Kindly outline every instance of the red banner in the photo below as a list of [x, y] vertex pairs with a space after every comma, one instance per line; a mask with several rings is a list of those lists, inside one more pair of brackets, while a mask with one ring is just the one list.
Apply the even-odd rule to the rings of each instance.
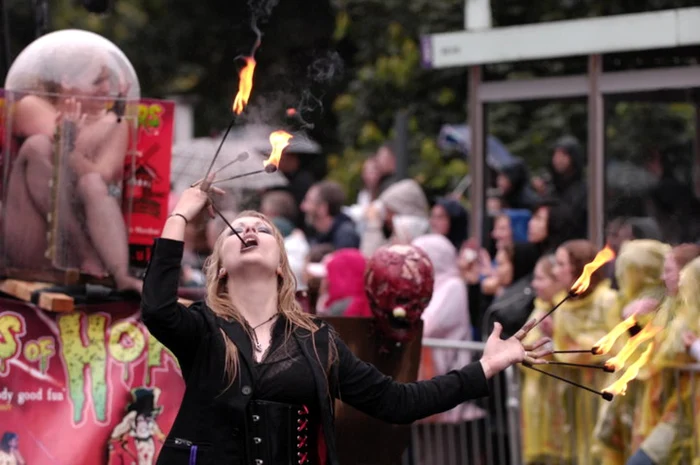
[[145, 267], [149, 258], [148, 254], [154, 238], [159, 236], [168, 214], [168, 202], [170, 191], [170, 173], [172, 153], [174, 114], [174, 102], [150, 99], [142, 99], [139, 105], [137, 155], [133, 165], [127, 164], [124, 177], [130, 184], [125, 191], [125, 202], [130, 202], [132, 211], [129, 231], [130, 261], [132, 266]]
[[173, 422], [184, 392], [184, 382], [175, 358], [163, 345], [150, 335], [138, 318], [139, 313], [138, 302], [121, 302], [88, 307], [69, 314], [50, 314], [25, 303], [0, 298], [0, 444], [10, 446], [11, 452], [0, 451], [0, 461], [4, 464], [2, 454], [21, 456], [28, 465], [123, 465], [130, 464], [149, 465], [154, 463], [163, 441]]

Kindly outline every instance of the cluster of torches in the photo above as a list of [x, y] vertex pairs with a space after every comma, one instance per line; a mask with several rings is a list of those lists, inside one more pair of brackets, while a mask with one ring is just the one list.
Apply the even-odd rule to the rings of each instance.
[[[208, 192], [212, 185], [262, 173], [272, 174], [278, 170], [283, 151], [288, 145], [293, 136], [288, 132], [281, 130], [274, 131], [270, 134], [269, 139], [272, 149], [268, 158], [264, 160], [262, 169], [257, 170], [228, 177], [224, 179], [214, 180], [215, 175], [233, 164], [248, 158], [248, 153], [244, 152], [212, 173], [212, 169], [230, 131], [236, 123], [237, 119], [244, 111], [248, 103], [253, 87], [253, 80], [256, 63], [254, 53], [258, 45], [258, 41], [250, 56], [244, 57], [245, 63], [239, 73], [239, 88], [232, 105], [233, 117], [227, 128], [202, 180], [195, 183], [193, 187], [198, 185], [202, 191]], [[213, 210], [239, 239], [244, 246], [247, 244], [211, 200], [210, 204]], [[291, 108], [286, 111], [288, 116], [296, 113], [295, 109]]]
[[[584, 368], [599, 369], [609, 373], [614, 373], [623, 370], [630, 358], [642, 344], [654, 338], [661, 328], [650, 323], [629, 339], [617, 355], [606, 361], [602, 365], [548, 361], [548, 365], [561, 365], [578, 368]], [[611, 401], [615, 395], [625, 395], [628, 384], [637, 377], [640, 371], [648, 362], [655, 344], [651, 342], [638, 359], [628, 366], [620, 378], [604, 389], [599, 391], [534, 367], [528, 363], [523, 363], [526, 367], [601, 396], [605, 401]], [[581, 275], [572, 286], [566, 296], [545, 315], [537, 321], [533, 328], [548, 317], [567, 300], [580, 295], [588, 289], [592, 274], [608, 262], [615, 258], [615, 253], [607, 246], [596, 255], [593, 261], [586, 265]], [[553, 354], [590, 353], [597, 356], [607, 355], [612, 349], [618, 338], [638, 325], [636, 318], [632, 315], [617, 325], [607, 334], [594, 344], [591, 349], [569, 350], [554, 350]]]
[[[286, 131], [278, 130], [271, 133], [269, 139], [272, 149], [268, 158], [264, 161], [261, 169], [213, 181], [213, 176], [234, 163], [245, 160], [249, 155], [244, 151], [233, 160], [212, 173], [212, 169], [230, 131], [235, 124], [238, 116], [242, 114], [248, 103], [253, 87], [253, 79], [256, 63], [255, 59], [252, 55], [245, 57], [245, 64], [239, 73], [239, 88], [232, 105], [233, 117], [227, 129], [202, 181], [197, 183], [203, 191], [208, 192], [212, 185], [262, 173], [275, 173], [279, 167], [282, 154], [293, 136]], [[650, 323], [628, 340], [618, 354], [601, 365], [548, 361], [547, 364], [582, 368], [599, 369], [609, 373], [613, 373], [623, 370], [632, 354], [644, 343], [653, 338], [661, 330]], [[654, 345], [652, 341], [637, 360], [629, 366], [619, 379], [603, 390], [599, 391], [543, 370], [538, 369], [528, 363], [523, 363], [526, 367], [601, 396], [604, 400], [611, 401], [615, 395], [624, 395], [629, 382], [636, 378], [643, 366], [649, 361]], [[557, 304], [532, 327], [536, 326], [549, 316], [566, 301], [582, 294], [588, 289], [592, 274], [616, 256], [610, 247], [605, 247], [596, 256], [593, 261], [586, 265], [581, 275], [574, 283], [564, 299]], [[607, 355], [619, 337], [636, 326], [637, 322], [634, 315], [621, 322], [590, 349], [572, 350], [553, 350], [554, 354], [590, 353], [597, 356]], [[240, 240], [244, 246], [246, 243], [211, 201], [211, 205], [214, 211]], [[296, 110], [291, 108], [286, 111], [288, 117], [296, 114]]]

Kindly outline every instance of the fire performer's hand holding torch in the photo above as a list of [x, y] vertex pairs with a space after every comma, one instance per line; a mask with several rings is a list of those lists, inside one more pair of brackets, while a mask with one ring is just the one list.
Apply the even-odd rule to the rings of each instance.
[[209, 190], [204, 190], [199, 187], [190, 187], [183, 192], [167, 221], [163, 230], [162, 237], [175, 240], [183, 240], [185, 227], [192, 220], [206, 207], [211, 217], [214, 217], [215, 213], [214, 207], [209, 194], [223, 195], [224, 191], [216, 187], [210, 187]]
[[530, 330], [535, 325], [537, 320], [530, 321], [513, 336], [506, 340], [501, 339], [502, 327], [501, 323], [495, 323], [494, 328], [486, 343], [482, 357], [480, 361], [487, 379], [492, 377], [501, 371], [514, 364], [524, 362], [531, 365], [538, 364], [546, 364], [547, 360], [542, 360], [542, 358], [552, 353], [551, 339], [544, 337], [532, 344], [523, 344], [522, 341]]

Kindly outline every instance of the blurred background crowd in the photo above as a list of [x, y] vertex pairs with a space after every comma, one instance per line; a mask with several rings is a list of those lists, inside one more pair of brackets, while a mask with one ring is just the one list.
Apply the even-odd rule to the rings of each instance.
[[[562, 299], [600, 247], [589, 240], [591, 220], [605, 225], [605, 241], [617, 258], [594, 274], [588, 289], [542, 322], [530, 336], [549, 335], [557, 349], [584, 352], [554, 356], [560, 362], [598, 364], [608, 358], [585, 353], [621, 323], [630, 321], [611, 350], [614, 355], [633, 337], [645, 336], [629, 362], [642, 361], [638, 375], [612, 402], [525, 368], [517, 371], [520, 431], [505, 429], [510, 380], [495, 378], [492, 398], [431, 418], [428, 423], [478, 426], [467, 435], [460, 429], [437, 449], [455, 449], [451, 442], [509, 444], [517, 434], [524, 464], [700, 464], [700, 399], [695, 376], [679, 369], [700, 360], [700, 175], [698, 80], [689, 79], [669, 93], [607, 95], [599, 116], [603, 121], [604, 177], [604, 219], [590, 210], [590, 122], [586, 97], [512, 101], [506, 96], [489, 103], [486, 118], [484, 224], [470, 222], [479, 208], [468, 195], [474, 163], [465, 103], [469, 98], [466, 68], [426, 69], [421, 66], [420, 35], [465, 29], [464, 0], [347, 0], [212, 2], [121, 0], [109, 3], [108, 16], [86, 15], [77, 1], [52, 2], [50, 16], [35, 15], [32, 7], [45, 2], [5, 1], [3, 64], [8, 69], [16, 53], [47, 27], [91, 29], [115, 41], [138, 70], [142, 95], [177, 101], [173, 154], [171, 209], [182, 191], [202, 174], [228, 120], [240, 65], [234, 58], [248, 53], [256, 37], [250, 19], [256, 17], [263, 32], [251, 103], [233, 140], [247, 140], [246, 124], [273, 124], [298, 130], [271, 183], [248, 178], [221, 186], [229, 191], [219, 207], [227, 218], [252, 207], [269, 216], [282, 233], [297, 280], [298, 299], [309, 314], [342, 317], [371, 317], [363, 281], [368, 258], [385, 244], [415, 245], [429, 255], [436, 276], [433, 296], [423, 315], [423, 338], [465, 342], [483, 342], [498, 321], [510, 336], [532, 317], [540, 317]], [[548, 0], [535, 2], [495, 0], [486, 3], [494, 28], [697, 6], [697, 0], [585, 1]], [[200, 299], [204, 294], [203, 265], [226, 222], [203, 215], [188, 224], [181, 282], [183, 298]], [[610, 74], [641, 70], [648, 76], [675, 66], [697, 72], [699, 46], [605, 54], [601, 66]], [[589, 71], [588, 56], [483, 64], [484, 82], [580, 76]], [[419, 370], [423, 379], [466, 364], [465, 351], [424, 347]], [[597, 390], [610, 386], [621, 374], [559, 366], [547, 370]], [[496, 461], [469, 455], [456, 463], [509, 463], [504, 454]], [[240, 149], [221, 158], [232, 159]]]
[[[320, 315], [351, 317], [372, 316], [363, 285], [366, 260], [383, 244], [411, 244], [425, 251], [434, 265], [435, 291], [423, 315], [423, 337], [463, 341], [484, 341], [497, 321], [503, 325], [505, 335], [513, 335], [529, 318], [539, 318], [560, 301], [599, 250], [587, 237], [587, 189], [583, 175], [584, 157], [580, 143], [569, 135], [553, 142], [547, 176], [531, 177], [526, 166], [518, 159], [494, 173], [495, 184], [488, 192], [489, 239], [483, 248], [468, 235], [469, 212], [458, 194], [429, 197], [417, 180], [397, 177], [392, 143], [385, 144], [366, 158], [362, 170], [362, 188], [355, 198], [348, 198], [341, 184], [330, 180], [317, 180], [297, 168], [296, 153], [288, 153], [281, 167], [290, 182], [286, 187], [263, 190], [243, 201], [269, 216], [285, 237], [285, 244], [298, 281], [298, 297], [306, 311]], [[608, 222], [605, 241], [618, 257], [595, 273], [586, 292], [566, 303], [537, 327], [530, 337], [545, 335], [553, 338], [557, 350], [588, 350], [622, 321], [634, 316], [636, 325], [617, 341], [617, 350], [649, 322], [661, 329], [637, 350], [637, 356], [653, 342], [654, 354], [640, 376], [630, 384], [626, 395], [608, 404], [591, 394], [526, 369], [522, 374], [522, 408], [523, 454], [526, 463], [624, 463], [636, 453], [654, 457], [654, 463], [685, 463], [698, 452], [694, 426], [696, 386], [686, 377], [671, 380], [665, 370], [675, 364], [694, 362], [700, 354], [700, 299], [697, 284], [700, 273], [700, 247], [694, 225], [698, 203], [690, 190], [684, 194], [687, 206], [675, 201], [670, 207], [691, 209], [671, 212], [659, 202], [688, 188], [662, 172], [644, 200], [650, 213], [643, 216], [618, 216]], [[202, 266], [215, 240], [226, 226], [221, 220], [202, 217], [188, 225], [182, 284], [193, 299], [203, 292]], [[446, 372], [465, 362], [455, 351], [426, 349], [421, 361], [422, 377]], [[615, 379], [608, 373], [569, 368], [552, 371], [601, 391]], [[502, 415], [504, 398], [495, 398], [485, 410], [472, 406], [459, 414], [451, 413], [435, 421], [460, 422]], [[589, 353], [556, 355], [560, 362], [599, 363], [602, 359]], [[661, 223], [656, 208], [672, 214], [678, 224]], [[235, 215], [237, 208], [232, 200], [227, 215]], [[677, 417], [685, 413], [685, 423]]]

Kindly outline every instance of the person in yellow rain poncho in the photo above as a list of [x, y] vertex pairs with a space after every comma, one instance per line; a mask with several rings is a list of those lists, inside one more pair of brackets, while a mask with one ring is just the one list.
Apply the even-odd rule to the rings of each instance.
[[[581, 350], [590, 351], [596, 342], [608, 332], [606, 314], [616, 303], [616, 292], [611, 288], [602, 268], [591, 275], [589, 288], [576, 297], [568, 300], [553, 314], [553, 342], [556, 350]], [[601, 398], [583, 390], [568, 385], [562, 388], [566, 414], [565, 425], [559, 433], [561, 447], [573, 450], [574, 462], [578, 465], [591, 465], [595, 463], [592, 452], [592, 435]], [[553, 272], [563, 287], [568, 290], [581, 274], [585, 265], [593, 260], [596, 254], [596, 248], [591, 242], [584, 240], [572, 240], [564, 243], [555, 252], [556, 261]], [[590, 387], [600, 389], [609, 379], [602, 370], [567, 368], [558, 373], [563, 377]], [[556, 354], [558, 361], [591, 364], [599, 362], [598, 358], [590, 353]]]
[[[643, 392], [636, 413], [632, 438], [632, 449], [636, 451], [660, 422], [667, 402], [675, 392], [675, 379], [673, 371], [668, 369], [668, 365], [678, 362], [678, 355], [677, 350], [680, 346], [677, 341], [668, 340], [677, 315], [683, 311], [678, 291], [679, 286], [680, 270], [691, 261], [700, 255], [700, 246], [693, 244], [683, 244], [673, 248], [665, 257], [662, 277], [666, 287], [666, 295], [653, 321], [653, 325], [664, 328], [654, 338], [654, 354], [646, 368], [649, 376], [644, 384]], [[652, 449], [652, 455], [659, 457], [664, 457], [668, 441], [661, 431], [666, 431], [666, 426], [660, 426], [654, 437], [648, 441], [648, 447]]]
[[[636, 333], [648, 324], [655, 315], [665, 295], [665, 287], [662, 278], [665, 257], [671, 250], [669, 245], [654, 240], [635, 240], [624, 243], [616, 260], [615, 273], [620, 288], [617, 306], [608, 313], [608, 325], [609, 331], [624, 321], [630, 321], [632, 317], [638, 323], [633, 327]], [[644, 381], [649, 375], [647, 370], [643, 369], [639, 372], [638, 379], [630, 382], [624, 395], [615, 395], [613, 401], [602, 405], [599, 414], [594, 434], [596, 442], [595, 452], [603, 465], [620, 465], [625, 463], [634, 450], [632, 442], [635, 415], [640, 408]], [[639, 346], [619, 369], [610, 381], [618, 379], [630, 365], [635, 362], [652, 341], [648, 341]], [[604, 359], [613, 359], [630, 340], [630, 334], [626, 333], [619, 337], [612, 349]], [[653, 326], [662, 328], [663, 324]]]
[[[535, 371], [522, 368], [521, 410], [522, 452], [525, 465], [561, 465], [571, 463], [571, 450], [562, 445], [561, 435], [565, 427], [566, 413], [563, 401], [566, 384]], [[540, 258], [535, 267], [531, 285], [535, 292], [534, 309], [528, 320], [539, 320], [558, 302], [566, 295], [562, 285], [553, 273], [555, 261], [554, 255], [547, 255]], [[553, 332], [553, 319], [551, 316], [543, 321], [526, 336], [526, 340], [536, 341], [543, 337], [551, 337]]]
[[653, 429], [646, 437], [637, 453], [628, 461], [628, 465], [691, 465], [700, 465], [700, 425], [698, 421], [700, 417], [700, 392], [698, 388], [699, 380], [696, 373], [694, 381], [691, 373], [675, 370], [673, 368], [698, 361], [687, 352], [700, 331], [700, 258], [696, 258], [683, 268], [678, 286], [678, 303], [675, 316], [663, 332], [663, 339], [653, 359], [653, 366], [661, 370], [658, 400], [653, 407], [657, 411], [660, 418]]

